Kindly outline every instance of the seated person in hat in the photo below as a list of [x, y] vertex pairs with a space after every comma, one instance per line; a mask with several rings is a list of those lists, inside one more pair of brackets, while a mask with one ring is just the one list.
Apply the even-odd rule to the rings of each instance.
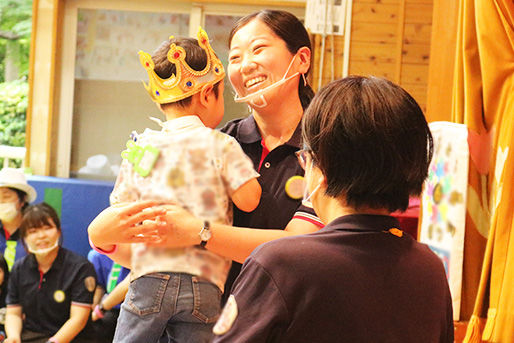
[[26, 255], [25, 249], [21, 243], [18, 229], [22, 220], [23, 211], [27, 205], [35, 200], [37, 196], [35, 189], [27, 183], [25, 176], [21, 170], [12, 168], [3, 168], [0, 172], [0, 252], [4, 257], [10, 270], [16, 260], [20, 259]]

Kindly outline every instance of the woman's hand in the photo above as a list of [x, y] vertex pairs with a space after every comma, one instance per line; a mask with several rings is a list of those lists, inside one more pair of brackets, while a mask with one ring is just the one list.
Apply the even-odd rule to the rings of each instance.
[[157, 202], [153, 201], [142, 201], [133, 203], [124, 203], [110, 206], [100, 213], [90, 224], [88, 228], [89, 237], [91, 241], [95, 246], [108, 251], [116, 244], [121, 243], [128, 243], [149, 242], [159, 240], [157, 233], [159, 227], [162, 227], [159, 222], [158, 217], [167, 213], [163, 207], [159, 207]]
[[158, 236], [160, 237], [160, 241], [150, 242], [148, 244], [170, 247], [176, 248], [181, 247], [185, 247], [200, 244], [201, 240], [199, 234], [203, 226], [203, 220], [196, 217], [182, 207], [175, 205], [164, 205], [160, 208], [167, 212], [162, 216], [145, 224], [158, 228]]

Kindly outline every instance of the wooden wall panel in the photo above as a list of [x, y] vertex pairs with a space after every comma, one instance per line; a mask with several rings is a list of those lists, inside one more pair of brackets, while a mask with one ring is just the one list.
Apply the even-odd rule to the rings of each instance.
[[[349, 61], [349, 74], [381, 76], [399, 84], [409, 91], [423, 109], [426, 109], [428, 69], [431, 48], [430, 44], [431, 36], [433, 0], [354, 0], [353, 5], [351, 29]], [[334, 43], [335, 63], [335, 75], [332, 76], [331, 58], [332, 54], [331, 37], [326, 37], [321, 85], [328, 83], [333, 77], [338, 78], [342, 76], [343, 46], [344, 37], [337, 36]], [[318, 35], [314, 35], [314, 59], [312, 80], [315, 91], [318, 87], [320, 78], [321, 44], [322, 38]]]
[[432, 4], [420, 3], [414, 2], [406, 3], [405, 19], [405, 23], [409, 24], [416, 23], [431, 23], [432, 19]]
[[[453, 75], [455, 61], [456, 43], [458, 27], [458, 19], [459, 1], [434, 0], [434, 19], [431, 39], [432, 39], [430, 64], [429, 73], [429, 85], [427, 93], [427, 115], [428, 121], [451, 121]], [[467, 309], [461, 308], [461, 316], [471, 315], [472, 309]]]
[[391, 23], [379, 23], [359, 22], [355, 22], [352, 24], [351, 33], [352, 41], [355, 42], [383, 43], [395, 43], [396, 39], [397, 24]]
[[428, 65], [430, 50], [430, 44], [404, 44], [402, 50], [402, 62], [409, 64], [424, 64]]
[[356, 61], [351, 63], [349, 74], [362, 75], [367, 76], [372, 75], [386, 78], [392, 80], [394, 76], [395, 68], [395, 63], [364, 62], [360, 62]]
[[398, 4], [387, 4], [379, 3], [373, 4], [367, 3], [363, 3], [355, 1], [353, 5], [353, 21], [359, 22], [378, 23], [390, 23], [397, 19], [398, 11]]
[[418, 43], [425, 44], [430, 42], [431, 36], [431, 30], [432, 26], [427, 23], [418, 23], [414, 24], [405, 24], [404, 29], [404, 44], [414, 44]]
[[400, 85], [409, 84], [420, 84], [427, 85], [428, 79], [428, 64], [402, 64], [402, 73], [400, 83]]
[[354, 42], [352, 45], [350, 57], [351, 57], [351, 61], [372, 61], [391, 63], [395, 63], [395, 44], [375, 43]]

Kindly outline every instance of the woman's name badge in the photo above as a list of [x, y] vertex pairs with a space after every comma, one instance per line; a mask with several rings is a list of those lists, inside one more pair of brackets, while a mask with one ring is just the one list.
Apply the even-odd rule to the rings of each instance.
[[287, 181], [285, 185], [285, 191], [288, 196], [293, 199], [296, 200], [303, 198], [304, 189], [305, 185], [304, 177], [299, 175], [295, 175], [295, 176], [290, 177]]

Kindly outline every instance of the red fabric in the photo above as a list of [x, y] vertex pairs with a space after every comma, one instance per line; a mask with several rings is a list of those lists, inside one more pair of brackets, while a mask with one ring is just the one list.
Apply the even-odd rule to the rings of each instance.
[[261, 142], [262, 147], [263, 147], [260, 161], [259, 163], [258, 172], [260, 171], [262, 164], [264, 160], [269, 153], [270, 152], [266, 146], [265, 143], [264, 139], [262, 139]]
[[402, 212], [398, 211], [391, 214], [393, 217], [397, 218], [400, 224], [400, 228], [404, 231], [408, 233], [415, 239], [417, 239], [418, 224], [420, 207], [420, 198], [410, 198], [408, 207], [406, 211]]

